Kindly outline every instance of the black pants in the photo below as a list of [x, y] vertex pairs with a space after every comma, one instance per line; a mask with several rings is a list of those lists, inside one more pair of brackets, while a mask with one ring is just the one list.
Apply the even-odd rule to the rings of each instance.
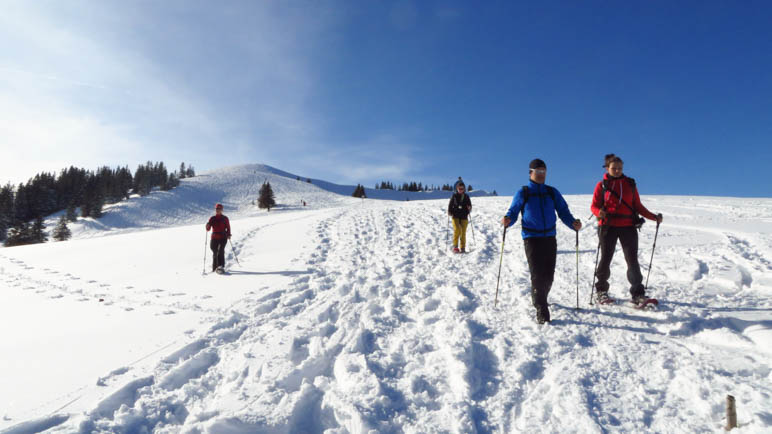
[[556, 237], [533, 237], [524, 239], [524, 246], [531, 276], [532, 292], [532, 304], [539, 310], [545, 312], [548, 307], [547, 298], [553, 282], [557, 250]]
[[638, 260], [638, 233], [636, 228], [632, 227], [622, 227], [602, 226], [599, 235], [601, 254], [596, 274], [597, 279], [596, 288], [597, 292], [607, 292], [609, 289], [610, 265], [615, 251], [617, 240], [619, 240], [621, 244], [627, 266], [627, 278], [630, 284], [630, 292], [632, 296], [644, 295], [645, 291], [642, 282], [643, 278], [641, 272]]
[[228, 239], [224, 238], [222, 239], [211, 239], [210, 246], [213, 253], [213, 261], [212, 266], [213, 272], [219, 266], [225, 266], [225, 247], [227, 243]]

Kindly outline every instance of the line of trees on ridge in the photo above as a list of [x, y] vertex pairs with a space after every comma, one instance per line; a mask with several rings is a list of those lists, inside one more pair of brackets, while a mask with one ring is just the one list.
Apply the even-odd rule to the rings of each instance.
[[[391, 181], [383, 181], [380, 183], [375, 185], [375, 189], [385, 190], [386, 189], [391, 190], [415, 192], [434, 191], [452, 191], [453, 189], [452, 184], [445, 184], [441, 186], [425, 185], [419, 182], [406, 182], [396, 187]], [[472, 191], [473, 189], [471, 185], [467, 186], [467, 191]]]
[[58, 174], [44, 172], [36, 175], [25, 183], [21, 183], [15, 187], [9, 183], [0, 188], [0, 241], [9, 246], [46, 242], [43, 217], [66, 209], [53, 235], [54, 239], [61, 240], [69, 239], [70, 234], [66, 224], [77, 220], [77, 210], [84, 217], [98, 218], [102, 216], [103, 208], [106, 204], [116, 203], [129, 198], [131, 194], [147, 195], [154, 189], [169, 190], [179, 185], [179, 180], [195, 176], [195, 168], [182, 162], [179, 169], [170, 173], [164, 162], [148, 162], [139, 166], [133, 175], [127, 166], [114, 168], [105, 166], [92, 171], [72, 166], [63, 170]]

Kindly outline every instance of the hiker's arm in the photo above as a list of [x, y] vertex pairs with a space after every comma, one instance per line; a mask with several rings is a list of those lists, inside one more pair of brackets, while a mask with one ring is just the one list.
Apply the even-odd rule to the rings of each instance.
[[634, 206], [637, 212], [644, 217], [648, 219], [653, 221], [657, 221], [661, 222], [661, 217], [659, 217], [653, 213], [649, 211], [646, 207], [642, 205], [638, 191], [637, 187], [634, 191], [634, 196], [633, 198], [634, 202]]

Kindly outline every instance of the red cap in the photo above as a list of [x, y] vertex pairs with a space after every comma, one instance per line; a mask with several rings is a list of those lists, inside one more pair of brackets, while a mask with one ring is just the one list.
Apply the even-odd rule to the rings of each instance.
[[218, 202], [215, 206], [216, 211], [218, 209], [223, 209], [223, 205], [219, 203]]

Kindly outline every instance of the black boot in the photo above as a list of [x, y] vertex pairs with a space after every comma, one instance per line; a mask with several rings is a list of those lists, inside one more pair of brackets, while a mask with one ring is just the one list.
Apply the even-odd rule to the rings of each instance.
[[548, 307], [544, 306], [543, 307], [537, 308], [536, 319], [538, 324], [543, 324], [546, 322], [550, 322], [550, 313]]

